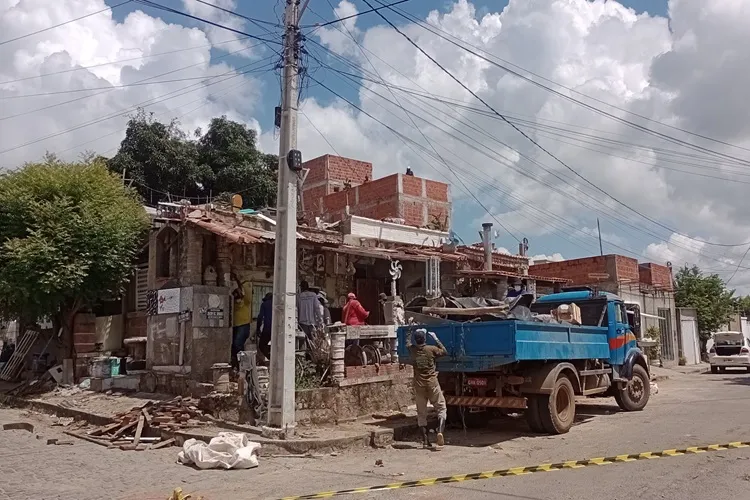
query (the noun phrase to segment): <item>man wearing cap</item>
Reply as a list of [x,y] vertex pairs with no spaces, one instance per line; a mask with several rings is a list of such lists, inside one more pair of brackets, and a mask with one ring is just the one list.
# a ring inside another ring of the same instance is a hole
[[364,325],[366,320],[369,316],[370,313],[366,310],[357,299],[355,293],[349,293],[347,296],[347,302],[342,310],[342,321],[349,326],[357,326]]
[[426,345],[426,338],[429,333],[424,329],[417,329],[413,335],[413,344],[411,331],[407,334],[406,345],[413,359],[414,379],[414,387],[416,400],[418,424],[422,434],[423,443],[424,447],[431,447],[427,430],[427,401],[437,410],[439,423],[437,433],[437,443],[440,448],[445,444],[443,434],[447,413],[447,406],[438,380],[435,362],[437,358],[447,355],[447,351],[434,332],[429,332],[436,345]]

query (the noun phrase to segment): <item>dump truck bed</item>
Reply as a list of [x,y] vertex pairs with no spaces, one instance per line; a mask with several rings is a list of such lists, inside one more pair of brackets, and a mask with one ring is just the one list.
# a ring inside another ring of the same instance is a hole
[[[448,322],[444,324],[424,326],[430,331],[435,332],[448,351],[448,355],[438,360],[438,370],[445,372],[469,372],[488,371],[506,364],[522,361],[600,359],[609,359],[610,353],[606,327],[580,326],[514,320],[513,319],[484,322]],[[398,328],[399,355],[402,362],[410,363],[411,359],[406,346],[407,330],[415,330],[421,326],[410,326]],[[428,344],[433,344],[433,340],[428,337]]]

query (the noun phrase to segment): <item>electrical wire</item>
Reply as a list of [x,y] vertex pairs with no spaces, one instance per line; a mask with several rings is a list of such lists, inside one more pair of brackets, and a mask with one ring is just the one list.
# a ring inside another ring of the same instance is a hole
[[[648,216],[618,199],[582,175],[557,156],[534,139],[496,110],[485,100],[472,90],[433,57],[422,48],[380,12],[375,13],[388,24],[420,52],[430,60],[452,79],[500,118],[538,148],[587,184],[620,205],[652,223],[669,231],[687,238],[709,244],[713,246],[728,247],[749,246],[750,242],[731,244],[712,243],[699,240],[666,225]],[[362,0],[368,7],[372,7],[371,3],[367,0]],[[461,47],[468,52],[473,52],[468,49]]]
[[132,0],[138,3],[160,10],[189,18],[198,21],[229,31],[269,44],[283,45],[281,41],[267,39],[238,30],[197,16],[194,16],[185,12],[148,0]]
[[280,23],[276,22],[267,21],[255,18],[249,17],[231,10],[209,2],[202,0],[194,0],[200,3],[211,7],[243,19],[248,21],[256,25],[260,24],[264,24],[279,28],[284,27]]
[[375,12],[382,9],[392,7],[409,1],[411,0],[400,0],[395,2],[375,8],[373,8],[361,12],[322,23],[311,24],[311,25],[300,26],[301,29],[312,28],[318,29],[350,19],[355,18],[368,13]]
[[0,46],[48,31],[74,22],[102,13],[107,12],[129,3],[134,0],[127,0],[122,2],[98,11],[81,16],[40,30],[10,39],[0,42]]

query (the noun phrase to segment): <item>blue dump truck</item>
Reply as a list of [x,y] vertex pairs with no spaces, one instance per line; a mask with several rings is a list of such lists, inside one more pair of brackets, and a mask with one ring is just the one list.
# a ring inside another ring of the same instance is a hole
[[[409,363],[410,356],[406,347],[407,338],[417,327],[435,332],[448,351],[448,355],[438,360],[439,379],[448,407],[448,422],[462,424],[469,427],[481,425],[496,413],[505,409],[524,410],[529,427],[533,432],[556,434],[567,433],[575,419],[576,396],[613,396],[623,411],[640,411],[646,406],[650,395],[649,367],[645,355],[637,346],[640,324],[640,311],[614,294],[583,289],[545,295],[529,305],[523,320],[510,313],[509,319],[466,321],[430,320],[428,324],[403,326],[398,330],[399,354],[402,362]],[[576,304],[580,309],[581,325],[559,322],[547,322],[538,320],[563,304]]]

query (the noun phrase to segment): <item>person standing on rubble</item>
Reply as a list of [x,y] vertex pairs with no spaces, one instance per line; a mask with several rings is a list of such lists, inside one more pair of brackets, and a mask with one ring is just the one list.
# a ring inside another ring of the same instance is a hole
[[434,332],[429,332],[429,336],[434,340],[436,346],[426,345],[426,338],[428,334],[427,329],[417,329],[413,335],[413,344],[411,331],[407,334],[406,346],[413,360],[415,398],[416,400],[418,425],[422,434],[423,446],[430,447],[429,435],[427,431],[427,405],[428,401],[436,410],[438,414],[437,445],[441,448],[444,444],[444,428],[447,415],[447,408],[444,396],[439,383],[435,360],[440,357],[447,355],[447,351]]
[[235,287],[231,294],[234,300],[233,315],[233,329],[231,349],[231,358],[230,363],[233,368],[239,369],[238,353],[244,349],[245,343],[248,339],[250,335],[251,311],[251,290],[247,281],[242,282],[237,275],[233,273],[232,277],[235,283]]

